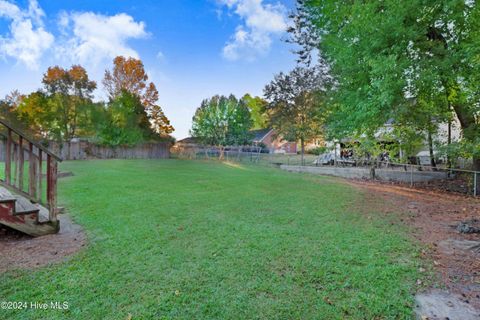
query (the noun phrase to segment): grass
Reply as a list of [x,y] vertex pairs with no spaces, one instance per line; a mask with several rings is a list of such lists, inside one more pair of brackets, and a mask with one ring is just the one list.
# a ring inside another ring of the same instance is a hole
[[[264,165],[280,164],[293,165],[301,165],[302,163],[300,154],[283,154],[261,153],[253,153],[245,152],[240,154],[240,155],[235,152],[225,152],[224,157],[225,161],[232,161],[246,163],[253,163]],[[308,154],[304,154],[304,164],[309,165],[313,165],[316,159],[318,159],[318,155]],[[204,152],[198,152],[195,157],[203,160],[206,158]],[[172,155],[179,158],[185,158],[185,155],[177,154]],[[214,156],[210,155],[209,158],[211,160],[217,160],[218,156]]]
[[0,310],[0,319],[158,319],[411,319],[418,262],[418,250],[407,237],[407,231],[387,223],[379,215],[369,219],[363,214],[352,209],[352,205],[363,196],[357,190],[326,178],[293,174],[270,168],[213,162],[172,160],[154,161],[113,160],[109,161],[79,161],[62,163],[61,170],[72,170],[76,176],[59,180],[60,201],[88,233],[89,247],[64,263],[35,270],[15,270],[0,276],[0,301],[68,301],[69,310]]

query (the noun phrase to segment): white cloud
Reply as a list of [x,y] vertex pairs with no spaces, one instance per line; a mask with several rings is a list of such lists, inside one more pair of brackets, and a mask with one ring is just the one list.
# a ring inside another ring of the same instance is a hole
[[45,15],[44,11],[39,7],[37,0],[30,0],[29,5],[28,12],[28,16],[32,18],[36,24],[43,27],[43,20],[42,20]]
[[9,2],[5,1],[0,1],[0,17],[12,18],[20,18],[22,14],[20,9],[15,5]]
[[23,10],[11,2],[0,0],[0,18],[5,18],[12,21],[9,27],[9,34],[4,35],[0,35],[0,55],[4,57],[11,57],[24,64],[29,68],[37,70],[39,61],[45,51],[51,47],[54,41],[54,36],[43,28],[43,19],[45,15],[43,11],[38,5],[37,0],[30,0],[28,9]]
[[61,11],[60,13],[59,11],[58,17],[57,24],[59,28],[61,33],[65,35],[67,34],[68,29],[70,25],[70,18],[69,14],[65,11]]
[[259,56],[266,54],[269,50],[271,46],[273,36],[282,34],[287,30],[286,8],[280,4],[266,4],[261,0],[220,0],[221,4],[226,5],[229,9],[234,11],[245,23],[238,26],[235,33],[223,49],[223,56],[229,60],[237,60],[242,59],[249,60],[253,60]]
[[59,24],[62,34],[67,35],[69,39],[60,48],[58,53],[69,56],[72,60],[84,64],[96,65],[107,59],[112,59],[119,55],[138,58],[139,54],[128,44],[128,40],[133,39],[145,38],[149,35],[146,31],[144,22],[137,22],[130,16],[124,13],[111,16],[107,16],[90,12],[83,12],[81,13],[61,14],[59,18]]
[[[93,69],[104,66],[106,62],[110,63],[113,58],[119,55],[138,58],[140,54],[128,43],[132,39],[140,39],[148,36],[144,22],[137,21],[131,16],[124,13],[119,13],[111,16],[87,12],[73,12],[59,11],[56,16],[56,38],[51,30],[47,30],[45,24],[45,13],[36,0],[29,0],[27,7],[21,7],[12,0],[0,0],[0,19],[6,20],[9,25],[8,31],[0,35],[0,58],[8,62],[11,58],[33,70],[38,70],[44,59],[50,61],[54,58],[55,64],[62,64],[79,63]],[[54,53],[54,56],[48,55],[47,53]]]

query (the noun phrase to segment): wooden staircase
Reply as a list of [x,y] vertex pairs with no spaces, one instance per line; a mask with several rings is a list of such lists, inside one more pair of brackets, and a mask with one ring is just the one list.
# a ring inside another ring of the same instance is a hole
[[[5,162],[5,168],[4,177],[0,179],[0,224],[7,226],[32,236],[39,236],[58,232],[60,226],[57,218],[56,191],[57,179],[57,165],[62,159],[51,152],[46,148],[13,127],[5,121],[0,119],[0,134],[3,138],[3,148],[0,154]],[[46,168],[43,166],[46,161]]]

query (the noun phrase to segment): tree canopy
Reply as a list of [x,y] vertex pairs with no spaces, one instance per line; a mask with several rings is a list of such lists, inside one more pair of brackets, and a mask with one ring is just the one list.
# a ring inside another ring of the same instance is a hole
[[249,131],[251,129],[253,122],[251,118],[250,111],[243,100],[238,100],[235,96],[231,95],[228,97],[218,95],[208,99],[203,100],[200,107],[196,111],[192,121],[193,121],[191,133],[193,137],[200,139],[202,143],[209,145],[223,146],[230,145],[243,145],[251,143],[251,137]]
[[250,111],[252,120],[253,122],[252,129],[262,129],[267,128],[268,124],[268,116],[266,113],[267,101],[262,98],[257,96],[253,97],[249,94],[245,94],[241,99],[246,105]]
[[301,51],[303,61],[309,61],[312,49],[319,49],[320,55],[327,61],[338,84],[332,95],[334,99],[330,105],[332,111],[328,127],[337,135],[370,133],[384,125],[387,120],[394,119],[398,125],[415,124],[428,130],[428,125],[433,121],[440,122],[458,118],[462,128],[464,140],[477,147],[471,148],[476,170],[480,170],[480,137],[479,114],[480,97],[478,92],[480,63],[480,6],[474,1],[455,0],[449,1],[420,0],[404,1],[389,0],[381,1],[347,2],[331,0],[299,0],[295,26],[291,31],[293,40],[302,46]]
[[158,99],[158,92],[153,82],[148,82],[148,76],[145,71],[144,66],[141,60],[130,57],[126,58],[122,56],[117,56],[113,61],[113,69],[105,71],[103,82],[106,91],[112,100],[116,97],[122,94],[122,91],[127,91],[138,96],[141,100],[142,104],[146,106],[154,104]]
[[151,129],[148,117],[140,100],[137,96],[125,90],[123,90],[109,103],[102,118],[97,119],[99,127],[98,139],[103,144],[112,146],[123,145],[133,145],[146,140],[150,140],[153,133]]
[[173,127],[161,108],[157,103],[158,97],[158,92],[153,83],[147,83],[148,78],[143,67],[143,63],[139,60],[131,58],[117,57],[114,61],[114,67],[112,71],[106,71],[104,83],[110,99],[106,102],[93,102],[93,93],[96,88],[96,82],[89,79],[87,72],[82,66],[75,65],[68,69],[57,66],[51,67],[44,73],[42,81],[43,87],[36,91],[26,95],[21,95],[18,91],[14,91],[5,98],[0,104],[1,116],[19,127],[26,128],[37,137],[66,143],[75,137],[85,137],[100,143],[110,145],[133,144],[145,141],[170,139],[169,134],[173,131]]
[[282,72],[276,75],[272,81],[265,87],[264,94],[268,102],[267,109],[270,124],[284,139],[292,141],[300,141],[302,157],[303,159],[305,142],[309,140],[317,137],[321,134],[326,114],[326,109],[322,107],[325,98],[324,94],[327,87],[331,85],[331,78],[320,67],[308,68],[298,66],[290,72],[286,74]]
[[19,98],[15,108],[19,118],[23,120],[27,125],[35,128],[35,131],[41,132],[47,138],[52,138],[61,141],[68,141],[79,134],[79,128],[81,130],[87,127],[89,107],[92,105],[92,94],[96,87],[95,81],[90,80],[85,69],[78,65],[73,65],[69,70],[57,66],[51,67],[47,70],[43,76],[43,89],[24,97]]
[[126,58],[122,56],[118,56],[113,61],[113,69],[105,71],[103,82],[105,89],[109,96],[110,100],[113,100],[119,96],[125,91],[137,96],[144,107],[151,122],[152,128],[157,133],[162,136],[172,133],[174,129],[169,120],[165,115],[161,107],[157,104],[158,98],[158,90],[153,82],[148,82],[148,76],[141,60],[130,57]]

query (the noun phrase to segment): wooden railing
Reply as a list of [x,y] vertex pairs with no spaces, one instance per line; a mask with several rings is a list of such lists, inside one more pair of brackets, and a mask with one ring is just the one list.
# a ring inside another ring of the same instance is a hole
[[[49,209],[49,221],[57,221],[57,177],[58,163],[63,160],[16,128],[0,118],[0,125],[4,128],[0,134],[4,136],[4,149],[5,171],[4,178],[0,181],[5,187],[9,188],[34,202],[39,203]],[[46,161],[46,167],[43,166]]]

